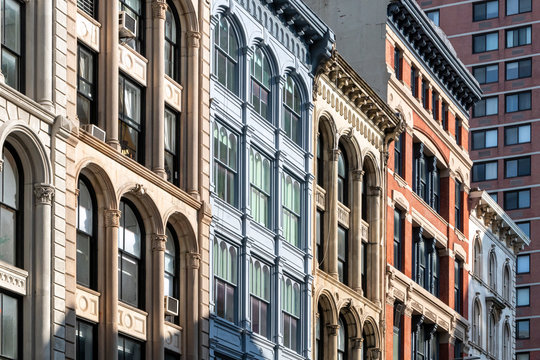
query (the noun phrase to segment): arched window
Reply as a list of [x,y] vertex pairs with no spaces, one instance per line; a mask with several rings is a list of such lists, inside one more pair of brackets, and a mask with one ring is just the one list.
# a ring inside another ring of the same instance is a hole
[[216,122],[214,125],[213,137],[214,141],[214,185],[217,196],[233,206],[236,206],[237,200],[236,190],[237,188],[238,168],[237,164],[238,160],[238,136],[234,133],[224,126]]
[[5,147],[3,151],[3,169],[0,173],[0,234],[2,241],[0,241],[0,260],[14,266],[22,267],[22,224],[21,220],[22,212],[22,197],[21,184],[22,174],[20,162],[15,156],[16,153]]
[[347,336],[347,331],[346,327],[345,322],[342,317],[341,318],[340,316],[338,326],[339,324],[338,335],[338,354],[337,359],[340,360],[346,360],[347,358],[347,348],[348,346],[347,341],[348,343]]
[[505,300],[510,301],[511,297],[511,285],[510,270],[508,264],[506,264],[504,268],[503,279],[503,295]]
[[269,119],[271,114],[270,110],[271,96],[271,71],[269,62],[264,52],[259,48],[257,47],[251,60],[251,102],[256,112],[266,119]]
[[283,112],[282,127],[289,138],[300,146],[302,146],[301,119],[301,96],[297,85],[291,76],[288,76],[283,92]]
[[95,197],[91,185],[85,177],[81,175],[78,182],[78,191],[79,189],[77,212],[77,228],[76,251],[77,255],[76,268],[77,283],[89,288],[96,289],[96,278],[97,274],[96,263],[97,245],[95,237],[96,233],[96,220],[97,222]]
[[301,328],[300,319],[300,304],[301,300],[300,295],[300,284],[288,278],[283,277],[282,280],[282,297],[281,301],[282,315],[282,323],[283,345],[297,352],[300,352],[300,340],[299,342]]
[[507,322],[504,326],[503,341],[503,356],[502,360],[510,360],[512,355],[511,354],[511,350],[510,329],[508,324]]
[[348,204],[348,165],[345,153],[344,154],[344,150],[340,145],[340,150],[338,160],[338,174],[337,183],[338,201],[347,206]]
[[318,306],[318,312],[316,317],[315,332],[315,337],[314,360],[324,360],[324,350],[323,331],[323,327],[325,323],[323,310],[320,304]]
[[488,332],[488,350],[491,355],[495,357],[497,356],[497,346],[498,342],[496,336],[497,336],[495,315],[492,312],[489,317]]
[[478,239],[476,239],[474,244],[473,253],[473,272],[476,276],[481,277],[481,254],[482,252],[480,243]]
[[473,340],[477,345],[481,346],[481,308],[478,300],[475,300],[473,310]]
[[338,225],[338,278],[341,283],[348,284],[348,258],[349,254],[348,243],[348,230],[342,226]]
[[1,33],[10,36],[3,36],[1,43],[1,71],[5,78],[5,83],[18,91],[22,91],[23,86],[22,79],[22,75],[24,68],[24,62],[23,51],[25,42],[24,37],[24,23],[24,2],[15,0],[0,0],[0,8],[4,14],[0,20],[1,24]]
[[497,278],[496,269],[496,260],[494,252],[490,252],[489,259],[489,271],[488,275],[489,279],[489,285],[492,289],[496,291],[497,289],[497,281],[496,276]]
[[317,176],[316,181],[318,186],[324,188],[324,161],[323,152],[325,148],[324,136],[319,133],[317,140],[316,152],[317,160]]
[[142,54],[144,51],[143,45],[144,31],[145,27],[144,24],[143,7],[142,0],[119,0],[118,4],[119,8],[119,11],[124,11],[128,15],[134,19],[136,24],[135,29],[135,37],[130,39],[126,39],[125,43],[136,51]]
[[236,308],[235,304],[238,279],[238,274],[237,269],[238,263],[237,248],[223,240],[215,238],[213,251],[214,271],[214,282],[215,286],[214,293],[214,297],[215,311],[217,315],[231,322],[236,322]]
[[237,68],[238,60],[238,43],[236,35],[233,28],[228,19],[221,17],[219,22],[214,30],[214,37],[215,57],[214,61],[215,65],[214,72],[219,82],[229,90],[234,93],[237,94],[238,72]]
[[270,334],[270,290],[271,286],[270,281],[270,267],[257,260],[251,259],[250,264],[250,292],[251,312],[252,330],[256,333],[268,338]]
[[283,172],[282,179],[282,184],[283,188],[282,195],[282,207],[283,235],[286,241],[295,246],[300,246],[300,233],[301,213],[300,209],[301,187],[299,182],[291,176]]
[[[179,268],[178,249],[178,239],[174,230],[169,224],[166,229],[166,239],[164,257],[164,295],[178,299],[179,299],[179,287],[178,280],[179,282],[178,272]],[[167,316],[165,320],[172,322],[177,321],[176,316]]]
[[179,81],[179,39],[178,34],[180,29],[178,27],[179,24],[176,9],[169,1],[166,13],[165,24],[164,60],[165,62],[165,74],[177,82]]
[[139,216],[131,202],[123,198],[120,203],[120,209],[121,213],[118,237],[118,268],[119,280],[118,284],[119,288],[118,294],[119,300],[136,307],[141,308],[144,306],[144,293],[142,290],[144,282],[144,231]]

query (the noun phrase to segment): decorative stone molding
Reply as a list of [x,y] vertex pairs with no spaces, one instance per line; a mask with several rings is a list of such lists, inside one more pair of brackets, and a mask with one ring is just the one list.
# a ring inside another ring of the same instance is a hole
[[0,261],[0,288],[2,288],[23,296],[27,295],[27,284],[28,272],[22,269],[14,267]]
[[95,20],[91,18],[79,9],[78,10],[76,20],[76,24],[77,38],[91,48],[97,52],[101,51],[100,50],[100,26]]
[[55,190],[53,186],[46,184],[35,184],[34,187],[34,194],[36,198],[36,200],[38,204],[47,205],[51,205],[54,197]]
[[119,67],[120,69],[142,85],[145,86],[147,85],[147,64],[148,60],[126,45],[119,45]]
[[363,177],[365,173],[366,172],[361,169],[357,169],[352,171],[352,179],[353,181],[357,181],[361,182],[363,181]]
[[125,304],[119,303],[118,306],[118,331],[142,340],[146,341],[147,337],[147,313],[141,310],[133,308]]
[[152,10],[153,18],[159,19],[163,19],[163,21],[166,17],[166,11],[168,6],[167,5],[165,0],[154,0],[152,3]]
[[77,317],[81,317],[96,323],[99,322],[99,300],[100,294],[96,292],[77,286],[76,293],[76,313]]
[[410,208],[410,205],[408,201],[402,193],[396,190],[392,190],[392,200],[397,204],[403,209],[408,212]]
[[189,31],[187,33],[187,43],[189,47],[198,48],[199,48],[200,44],[200,40],[201,36],[199,32]]
[[199,253],[192,252],[188,252],[187,254],[186,252],[187,263],[188,261],[188,266],[192,268],[193,269],[199,269],[201,257]]
[[363,345],[363,338],[352,338],[350,339],[352,343],[352,348],[358,350],[362,349]]
[[344,226],[348,228],[349,228],[349,225],[350,211],[347,207],[342,204],[338,202],[338,222]]
[[168,237],[164,234],[154,234],[152,240],[152,251],[165,251],[165,246],[167,238]]
[[106,210],[104,211],[105,219],[105,226],[106,228],[111,227],[119,227],[119,222],[121,214],[121,210],[111,209],[110,210]]
[[136,184],[132,189],[131,187],[130,192],[141,198],[146,193],[146,189],[143,184]]
[[182,111],[182,90],[183,90],[182,86],[178,84],[166,75],[165,74],[164,88],[165,102],[172,107],[178,111]]
[[339,325],[335,324],[329,324],[325,325],[327,326],[329,333],[329,335],[336,336],[338,335],[338,331],[340,327]]
[[361,239],[367,242],[369,241],[368,233],[369,235],[369,224],[365,221],[362,218],[361,223]]
[[183,329],[177,325],[166,322],[164,328],[165,335],[164,342],[164,347],[168,350],[181,354],[182,334]]
[[317,185],[315,195],[315,199],[317,207],[321,209],[321,210],[325,210],[325,201],[326,191],[321,187]]

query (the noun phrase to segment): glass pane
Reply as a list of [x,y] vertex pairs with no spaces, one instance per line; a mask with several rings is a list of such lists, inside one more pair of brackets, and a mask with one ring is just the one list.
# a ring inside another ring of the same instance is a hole
[[235,320],[235,306],[234,295],[235,289],[233,286],[226,284],[226,291],[225,295],[226,299],[226,305],[225,312],[226,310],[225,318],[229,321],[234,322]]
[[491,1],[486,4],[486,17],[487,19],[494,18],[498,17],[498,1]]
[[513,177],[517,176],[517,166],[518,162],[514,160],[512,160],[506,162],[506,177]]
[[486,35],[486,51],[494,50],[498,49],[498,33],[494,33]]
[[506,2],[506,6],[507,12],[506,10],[507,15],[511,15],[516,14],[519,12],[519,8],[518,6],[519,0],[507,0]]
[[139,135],[139,131],[129,126],[125,123],[121,122],[120,125],[120,142],[122,149],[122,154],[123,154],[135,160],[137,159],[138,141]]
[[90,269],[91,265],[90,261],[91,253],[91,241],[90,237],[79,232],[77,234],[76,252],[77,254],[77,261],[76,265],[77,273],[77,282],[85,286],[90,287]]
[[485,166],[485,176],[486,180],[495,179],[497,178],[497,162],[492,162],[494,163],[486,163]]
[[519,208],[526,208],[530,207],[530,193],[527,189],[527,191],[520,191],[519,194]]
[[486,99],[486,115],[493,115],[498,113],[498,98],[494,97],[496,98],[492,98]]
[[529,125],[524,125],[526,126],[521,126],[518,128],[519,134],[519,143],[523,143],[530,142],[531,140],[531,126]]
[[121,271],[121,280],[119,294],[120,300],[128,303],[134,306],[138,306],[139,299],[138,296],[138,262],[131,258],[129,258],[124,255],[118,254],[121,261],[119,271]]
[[92,201],[91,196],[89,190],[83,181],[79,181],[78,211],[77,212],[78,218],[77,229],[83,231],[92,236],[92,228],[93,216]]
[[486,147],[496,147],[497,145],[497,130],[489,130],[491,131],[486,131],[486,135],[485,144]]
[[3,191],[2,198],[2,202],[7,205],[13,208],[18,209],[18,172],[17,165],[14,159],[8,150],[4,148],[4,162],[2,174]]
[[4,0],[4,15],[2,19],[1,19],[3,27],[2,31],[3,35],[3,44],[9,48],[12,51],[18,54],[22,53],[21,52],[21,6],[19,2],[15,0]]
[[121,221],[120,227],[123,231],[123,245],[122,250],[123,250],[139,258],[140,258],[141,254],[141,230],[136,216],[130,206],[126,205],[124,207],[124,211],[122,215],[123,221]]
[[165,108],[165,134],[164,138],[165,144],[165,150],[166,150],[176,155],[176,114],[171,111]]
[[16,265],[16,243],[15,212],[2,207],[0,210],[0,260],[4,261],[12,265]]
[[81,47],[79,47],[79,62],[78,66],[79,76],[91,84],[93,81],[93,59],[91,54]]
[[80,124],[90,124],[91,122],[91,104],[90,100],[79,94],[78,93],[77,100],[77,115],[79,119]]
[[512,62],[514,63],[510,63],[506,64],[506,76],[507,80],[517,79],[519,76],[518,70],[519,68],[519,63],[517,62]]
[[519,97],[519,110],[526,110],[531,108],[531,93],[529,92],[525,92],[527,93],[522,93],[518,95]]
[[124,115],[136,124],[140,126],[141,120],[140,114],[141,102],[141,96],[140,89],[134,85],[126,81],[125,83],[124,96]]
[[77,353],[77,359],[82,360],[90,359],[94,359],[94,347],[93,330],[93,326],[84,322],[77,321],[76,341]]
[[17,337],[18,333],[18,304],[16,299],[4,294],[0,294],[0,305],[1,329],[0,345],[2,345],[0,355],[15,359],[18,355],[18,341]]
[[166,273],[164,275],[164,296],[169,296],[174,297],[174,278],[170,275]]

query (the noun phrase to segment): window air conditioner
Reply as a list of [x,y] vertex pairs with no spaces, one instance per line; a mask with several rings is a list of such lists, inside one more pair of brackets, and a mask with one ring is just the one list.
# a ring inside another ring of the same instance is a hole
[[80,126],[82,130],[83,130],[89,133],[89,134],[102,141],[105,142],[106,138],[106,132],[100,128],[95,125],[91,124],[85,124]]
[[179,310],[179,300],[169,296],[165,296],[165,315],[178,316]]
[[120,38],[135,38],[137,32],[136,30],[137,26],[137,22],[135,18],[134,18],[124,11],[119,11],[119,32]]

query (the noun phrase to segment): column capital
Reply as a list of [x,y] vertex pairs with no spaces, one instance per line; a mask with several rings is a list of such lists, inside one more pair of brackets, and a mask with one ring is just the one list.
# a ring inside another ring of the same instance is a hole
[[158,251],[164,252],[165,250],[165,246],[167,238],[168,237],[164,234],[153,234],[152,241],[152,251],[155,252],[160,252]]
[[119,222],[121,214],[121,211],[116,209],[110,209],[104,211],[105,217],[105,226],[106,228],[111,227],[119,227]]
[[361,169],[357,169],[352,171],[352,177],[353,181],[358,181],[362,182],[363,181],[363,177],[365,173],[365,171]]
[[329,335],[336,336],[338,335],[338,331],[340,327],[339,325],[335,324],[327,324],[326,326],[329,332]]
[[358,349],[359,350],[363,348],[363,338],[352,338],[351,340],[352,344],[352,348],[354,349]]
[[34,194],[36,198],[37,203],[40,204],[47,205],[51,205],[54,197],[55,190],[53,186],[46,184],[34,184]]
[[191,47],[195,48],[199,48],[200,44],[200,40],[201,36],[199,32],[193,31],[188,31],[187,34],[188,46]]
[[341,153],[342,152],[338,149],[331,149],[330,152],[331,157],[332,161],[338,161],[339,157],[339,156]]
[[201,257],[199,253],[193,252],[189,252],[187,253],[186,254],[186,259],[188,263],[188,266],[192,268],[193,269],[199,269]]
[[157,19],[161,19],[165,20],[166,16],[166,11],[168,7],[166,1],[164,0],[154,0],[152,3],[152,10],[153,18]]

